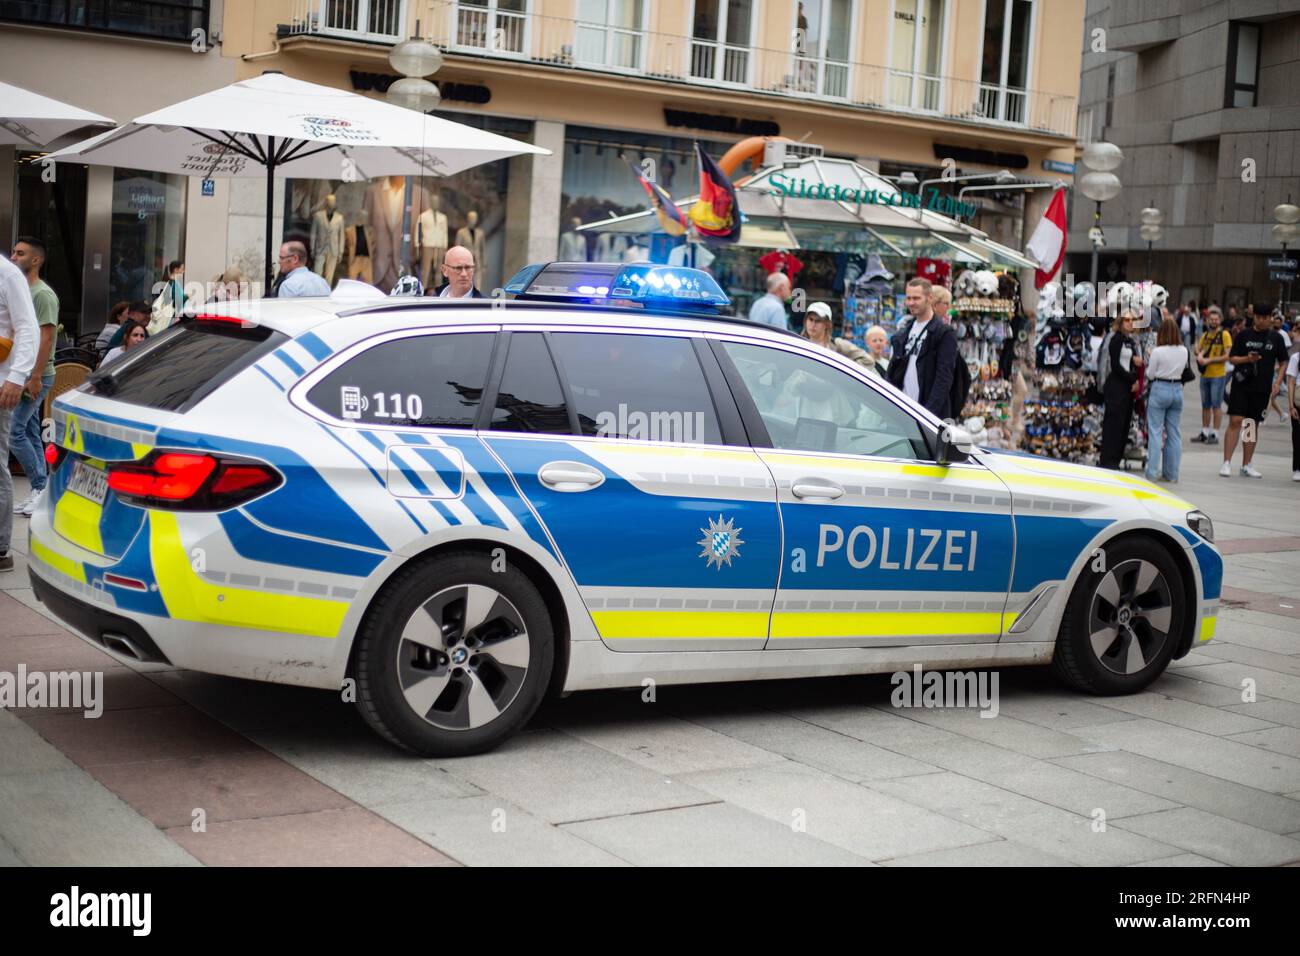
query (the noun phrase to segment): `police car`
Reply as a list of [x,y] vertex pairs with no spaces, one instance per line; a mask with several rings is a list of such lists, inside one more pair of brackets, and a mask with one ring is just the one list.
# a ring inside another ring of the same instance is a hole
[[796,336],[719,315],[728,299],[706,273],[657,265],[551,264],[526,268],[507,285],[510,300],[275,300],[227,304],[174,327],[56,401],[52,477],[30,525],[30,575],[36,595],[69,626],[123,659],[332,690],[353,686],[362,715],[388,741],[423,755],[460,755],[488,749],[523,727],[546,694],[597,688],[889,672],[901,669],[1049,665],[1069,684],[1098,695],[1136,692],[1214,631],[1223,567],[1208,517],[1171,492],[1135,476],[965,445],[962,434],[849,362]]

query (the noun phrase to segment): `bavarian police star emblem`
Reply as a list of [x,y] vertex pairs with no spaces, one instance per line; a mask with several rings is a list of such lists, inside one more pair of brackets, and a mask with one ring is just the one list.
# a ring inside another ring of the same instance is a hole
[[707,558],[706,567],[716,565],[720,571],[723,564],[730,566],[733,557],[739,557],[739,546],[745,543],[739,536],[742,529],[736,528],[732,519],[723,520],[720,514],[717,520],[709,519],[708,527],[700,529],[704,537],[698,543],[703,549],[699,556]]

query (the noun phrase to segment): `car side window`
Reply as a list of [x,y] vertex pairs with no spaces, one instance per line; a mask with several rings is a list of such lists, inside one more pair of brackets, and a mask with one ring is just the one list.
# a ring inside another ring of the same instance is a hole
[[721,427],[704,374],[690,339],[670,336],[566,332],[550,334],[550,342],[577,411],[582,434],[663,442],[721,444]]
[[307,394],[308,402],[335,418],[366,424],[408,427],[473,428],[486,379],[495,335],[491,332],[408,336],[379,343],[350,358],[314,385]]
[[930,453],[919,421],[864,383],[830,365],[802,355],[775,348],[724,341],[723,348],[735,366],[762,417],[774,447],[781,449],[912,459],[927,459]]
[[550,434],[571,434],[571,427],[561,385],[542,333],[536,332],[515,332],[510,335],[507,355],[490,426],[492,430]]

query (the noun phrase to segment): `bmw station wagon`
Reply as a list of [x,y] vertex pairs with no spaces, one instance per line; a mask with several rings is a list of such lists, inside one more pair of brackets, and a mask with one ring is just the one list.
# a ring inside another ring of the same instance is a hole
[[1164,488],[1130,475],[982,448],[858,366],[797,336],[720,315],[729,300],[707,273],[661,266],[554,263],[526,268],[507,285],[509,300],[297,299],[224,304],[168,330],[56,400],[52,476],[30,524],[30,575],[36,595],[69,626],[122,659],[337,691],[350,678],[364,719],[388,741],[422,755],[461,755],[489,749],[524,726],[546,695],[599,688],[891,672],[902,669],[1049,665],[1066,682],[1090,694],[1132,694],[1214,632],[1223,567],[1208,517]]

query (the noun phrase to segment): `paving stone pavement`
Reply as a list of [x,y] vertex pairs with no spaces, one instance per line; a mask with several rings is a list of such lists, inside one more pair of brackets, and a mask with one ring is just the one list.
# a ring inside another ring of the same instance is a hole
[[[1179,662],[1146,692],[1126,698],[1090,698],[1062,688],[1042,669],[1002,670],[999,717],[982,720],[975,711],[894,709],[887,676],[660,688],[653,704],[633,690],[581,694],[546,703],[526,731],[493,753],[459,760],[423,760],[401,754],[372,734],[337,694],[221,678],[157,666],[123,666],[64,629],[33,599],[24,565],[25,519],[15,521],[17,571],[0,576],[0,668],[103,670],[106,712],[96,720],[52,710],[0,711],[0,865],[487,865],[1182,866],[1279,865],[1300,863],[1300,536],[1300,484],[1290,482],[1289,431],[1271,422],[1261,431],[1260,480],[1217,477],[1221,448],[1185,443],[1179,492],[1211,515],[1227,555],[1226,596],[1215,640]],[[1200,410],[1187,407],[1183,432],[1193,434]]]

